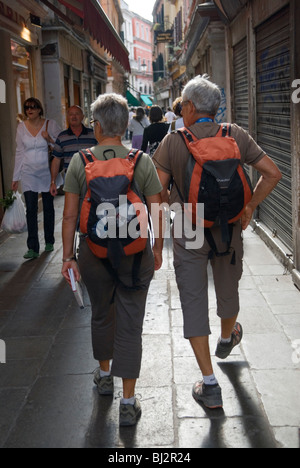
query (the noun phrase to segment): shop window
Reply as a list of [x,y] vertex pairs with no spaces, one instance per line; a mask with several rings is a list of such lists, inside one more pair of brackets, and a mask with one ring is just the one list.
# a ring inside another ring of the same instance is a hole
[[88,86],[88,82],[85,83],[86,88],[84,90],[84,98],[83,109],[85,117],[84,124],[88,127],[91,119],[90,108],[91,104],[90,95],[90,91],[87,89],[89,85]]
[[98,96],[102,94],[102,83],[100,81],[96,81],[98,82],[95,82],[95,92],[94,99],[97,99]]
[[65,109],[68,109],[70,106],[70,90],[69,86],[70,72],[70,66],[64,64],[64,83],[65,101]]
[[74,105],[82,106],[81,105],[80,88],[80,84],[74,82],[73,86],[74,90]]
[[30,54],[24,46],[13,40],[11,40],[11,48],[13,71],[15,87],[17,106],[17,110],[18,118],[21,119],[23,118],[23,105],[26,100],[27,99],[33,96],[32,78],[32,72]]
[[81,105],[81,74],[79,70],[73,69],[73,81],[74,101],[74,105],[82,106]]

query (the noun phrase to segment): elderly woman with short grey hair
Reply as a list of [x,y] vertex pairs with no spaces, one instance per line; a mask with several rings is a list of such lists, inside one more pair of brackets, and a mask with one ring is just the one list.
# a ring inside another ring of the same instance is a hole
[[[139,288],[133,288],[133,275],[134,255],[120,257],[119,266],[114,271],[108,259],[103,260],[94,254],[87,243],[85,236],[81,236],[79,251],[78,262],[74,258],[73,243],[81,202],[85,197],[87,190],[87,184],[84,164],[79,153],[74,155],[68,170],[64,189],[66,193],[63,223],[63,263],[62,274],[70,285],[69,269],[73,269],[76,281],[81,276],[89,294],[92,310],[92,342],[94,357],[100,364],[94,375],[94,382],[97,386],[100,395],[112,396],[114,391],[114,377],[123,378],[123,397],[120,403],[120,426],[134,426],[141,414],[140,402],[135,398],[135,386],[140,372],[142,353],[142,332],[146,301],[149,287],[155,269],[158,270],[162,264],[162,235],[160,222],[154,247],[152,249],[149,238],[141,257],[138,278]],[[123,146],[122,139],[127,127],[129,114],[127,102],[122,96],[115,94],[100,95],[92,105],[94,131],[98,144],[90,150],[95,160],[104,161],[125,159],[129,153],[129,149]],[[161,203],[161,186],[154,166],[148,155],[142,154],[134,173],[134,181],[138,186],[150,212]]]

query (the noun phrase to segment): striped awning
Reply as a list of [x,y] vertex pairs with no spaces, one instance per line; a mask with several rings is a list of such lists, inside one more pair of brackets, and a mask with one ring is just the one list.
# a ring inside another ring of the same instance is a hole
[[119,35],[104,11],[100,4],[97,0],[57,0],[63,5],[83,19],[83,26],[85,30],[89,32],[94,39],[118,62],[121,64],[124,69],[130,73],[131,71],[129,60],[129,53]]

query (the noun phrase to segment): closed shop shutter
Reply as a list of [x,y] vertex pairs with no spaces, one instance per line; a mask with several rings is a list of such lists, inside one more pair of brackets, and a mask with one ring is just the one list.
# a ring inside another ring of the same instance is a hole
[[292,249],[292,205],[291,172],[291,98],[290,81],[291,77],[290,64],[290,41],[289,18],[289,8],[286,8],[257,28],[257,142],[273,160],[277,164],[283,175],[283,179],[269,197],[260,205],[258,215],[260,220],[266,224],[279,239]]
[[249,129],[249,109],[248,86],[248,71],[247,48],[247,43],[246,38],[235,46],[233,50],[234,72],[234,119],[237,124],[247,130]]

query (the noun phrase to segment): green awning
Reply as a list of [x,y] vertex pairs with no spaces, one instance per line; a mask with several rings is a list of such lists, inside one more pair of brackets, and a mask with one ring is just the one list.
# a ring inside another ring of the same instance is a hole
[[153,101],[149,98],[151,97],[147,95],[141,95],[141,100],[146,104],[144,105],[152,107],[151,106],[153,105]]
[[140,102],[130,93],[131,92],[127,90],[126,93],[126,98],[128,102],[129,105],[132,106],[140,106]]

